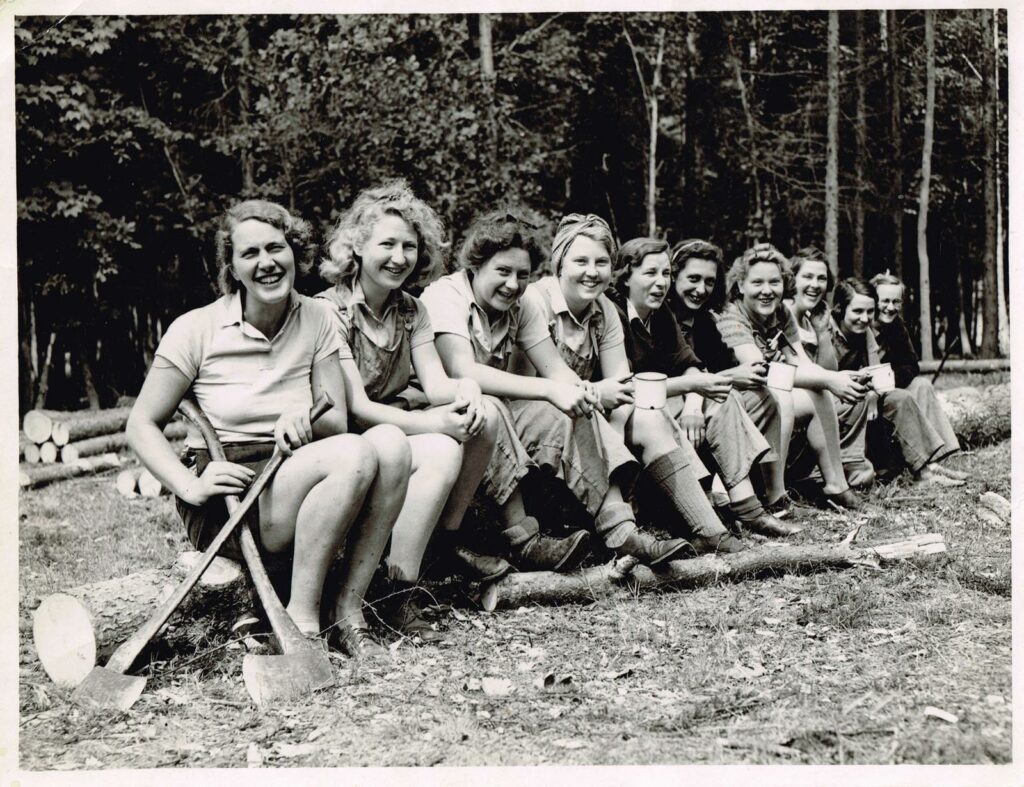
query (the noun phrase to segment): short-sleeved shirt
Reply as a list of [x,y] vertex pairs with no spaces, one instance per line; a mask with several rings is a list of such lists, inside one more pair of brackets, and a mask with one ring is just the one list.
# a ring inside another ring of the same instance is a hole
[[[156,356],[171,365],[192,381],[192,392],[224,444],[272,440],[276,421],[282,412],[312,405],[311,372],[315,363],[338,355],[341,343],[333,320],[325,307],[311,298],[292,293],[285,322],[273,339],[268,339],[257,329],[244,321],[240,294],[236,292],[179,317],[169,326],[156,351]],[[190,426],[186,446],[196,448],[206,447],[203,440]]]
[[890,363],[893,369],[897,387],[906,388],[919,373],[919,360],[912,341],[903,319],[899,316],[890,324],[878,323],[876,327],[876,336],[878,343],[880,361]]
[[870,328],[863,335],[846,336],[842,330],[837,327],[832,336],[833,345],[838,364],[838,370],[856,370],[879,363],[879,349],[874,333]]
[[[716,324],[723,343],[732,351],[735,358],[735,349],[746,344],[755,344],[767,361],[784,360],[781,348],[783,341],[778,342],[778,349],[772,350],[769,345],[780,332],[790,347],[796,348],[801,342],[799,328],[790,311],[782,304],[765,320],[752,317],[741,303],[735,301],[727,304],[716,318]],[[734,365],[740,364],[736,358]]]
[[529,303],[543,314],[550,335],[568,365],[584,379],[589,379],[600,358],[600,353],[624,344],[623,331],[614,306],[604,294],[600,295],[579,318],[570,311],[557,277],[547,276],[529,285],[521,301]]
[[358,367],[365,387],[368,391],[393,393],[406,388],[413,373],[410,360],[400,343],[408,341],[408,350],[433,342],[434,334],[426,309],[418,299],[400,290],[393,291],[386,300],[382,315],[379,319],[367,304],[358,280],[342,282],[316,295],[316,298],[331,305],[343,343],[339,356],[341,360],[354,360]]
[[459,271],[434,281],[422,292],[421,299],[427,311],[435,335],[449,333],[470,340],[476,362],[503,370],[507,370],[514,346],[526,351],[549,337],[548,327],[541,312],[531,303],[524,303],[522,298],[506,312],[492,320],[475,299],[468,271]]
[[681,376],[689,367],[703,368],[702,362],[682,333],[672,312],[665,306],[652,312],[647,321],[641,319],[629,299],[615,293],[611,297],[625,335],[626,352],[633,372],[659,372],[671,377]]

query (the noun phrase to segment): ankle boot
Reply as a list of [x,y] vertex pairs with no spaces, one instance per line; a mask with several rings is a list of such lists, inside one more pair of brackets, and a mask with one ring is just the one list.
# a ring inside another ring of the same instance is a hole
[[754,533],[772,537],[785,537],[801,532],[804,528],[798,525],[785,523],[768,512],[764,511],[757,517],[741,521],[741,526]]
[[589,533],[584,530],[579,530],[564,538],[556,538],[534,534],[525,543],[512,547],[512,558],[521,570],[533,570],[570,571],[578,567],[589,554]]
[[686,551],[693,551],[691,546],[686,540],[681,538],[662,540],[658,539],[650,534],[635,529],[626,539],[624,543],[614,549],[615,553],[621,556],[628,555],[634,556],[642,563],[652,567],[660,565],[678,557],[683,557]]
[[463,574],[469,578],[482,582],[492,582],[514,571],[514,567],[506,559],[496,556],[482,555],[471,550],[464,546],[458,545],[453,548],[451,553],[461,568]]
[[402,580],[392,579],[389,584],[388,595],[380,602],[381,610],[378,615],[385,626],[397,633],[425,644],[433,644],[443,639],[443,635],[435,629],[425,617],[422,604],[426,591],[415,583]]

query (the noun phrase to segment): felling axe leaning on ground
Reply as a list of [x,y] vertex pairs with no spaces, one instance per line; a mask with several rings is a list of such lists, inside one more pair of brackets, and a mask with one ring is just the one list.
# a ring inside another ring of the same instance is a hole
[[[85,707],[126,711],[137,701],[146,684],[146,677],[125,674],[148,643],[167,621],[215,558],[217,553],[243,519],[285,458],[279,449],[274,454],[254,480],[241,501],[232,495],[228,500],[229,518],[180,585],[157,609],[145,624],[117,648],[104,667],[96,666],[78,686],[72,696],[74,702]],[[207,440],[211,455],[223,461],[223,452],[212,428],[199,409],[191,400],[184,400],[180,408],[188,417],[202,419],[196,423]],[[251,534],[243,527],[241,536],[243,551],[268,614],[271,606],[256,578],[252,563],[245,548],[247,540],[255,548]],[[313,422],[333,406],[333,402],[324,394],[316,403],[310,413],[310,418]],[[258,568],[265,580],[267,575],[260,564]],[[205,430],[213,434],[212,443]],[[280,603],[274,595],[278,608]]]
[[[246,688],[257,706],[277,700],[290,700],[333,685],[335,680],[333,667],[326,653],[307,639],[299,630],[283,606],[264,567],[253,536],[246,526],[239,533],[240,547],[254,584],[281,651],[282,655],[264,655],[248,654],[244,657],[242,671]],[[222,446],[212,425],[193,400],[185,399],[178,408],[199,430],[206,442],[211,459],[215,461],[227,461]],[[310,413],[312,422],[334,404],[324,394]],[[226,506],[233,516],[239,507],[238,497],[225,495]],[[276,448],[268,466],[281,454]]]

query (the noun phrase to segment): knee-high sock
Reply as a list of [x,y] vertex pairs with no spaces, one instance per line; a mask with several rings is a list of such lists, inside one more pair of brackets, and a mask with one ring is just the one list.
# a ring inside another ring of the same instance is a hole
[[669,500],[691,530],[693,535],[708,537],[719,535],[727,531],[717,516],[704,491],[686,462],[685,454],[677,448],[653,460],[646,468],[652,480]]

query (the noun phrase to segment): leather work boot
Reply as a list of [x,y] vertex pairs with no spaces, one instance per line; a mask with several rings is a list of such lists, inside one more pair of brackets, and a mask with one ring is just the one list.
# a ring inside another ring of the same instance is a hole
[[463,546],[457,546],[452,549],[452,554],[465,576],[483,582],[495,581],[515,570],[511,564],[503,558],[495,556],[479,554]]
[[754,519],[741,522],[742,527],[754,533],[772,537],[786,537],[800,532],[805,528],[800,525],[785,523],[772,514],[765,511]]
[[522,544],[512,548],[512,556],[520,569],[531,570],[571,571],[579,566],[589,553],[589,544],[590,534],[584,530],[579,530],[565,538],[556,538],[535,534]]
[[744,551],[749,548],[749,544],[730,532],[709,536],[694,536],[689,539],[690,545],[698,555],[721,553],[736,553]]
[[690,544],[684,539],[680,538],[660,540],[650,534],[637,530],[633,530],[622,545],[614,548],[615,553],[621,556],[628,555],[636,557],[640,562],[652,567],[659,565],[677,557],[682,557],[682,553],[690,548]]
[[863,506],[863,502],[855,492],[851,489],[847,489],[837,493],[824,493],[825,507],[830,502],[852,511],[862,510]]
[[392,579],[389,597],[382,600],[382,609],[379,616],[384,625],[402,635],[425,644],[433,644],[443,639],[443,635],[432,627],[430,622],[426,619],[421,601],[426,592],[414,583]]

